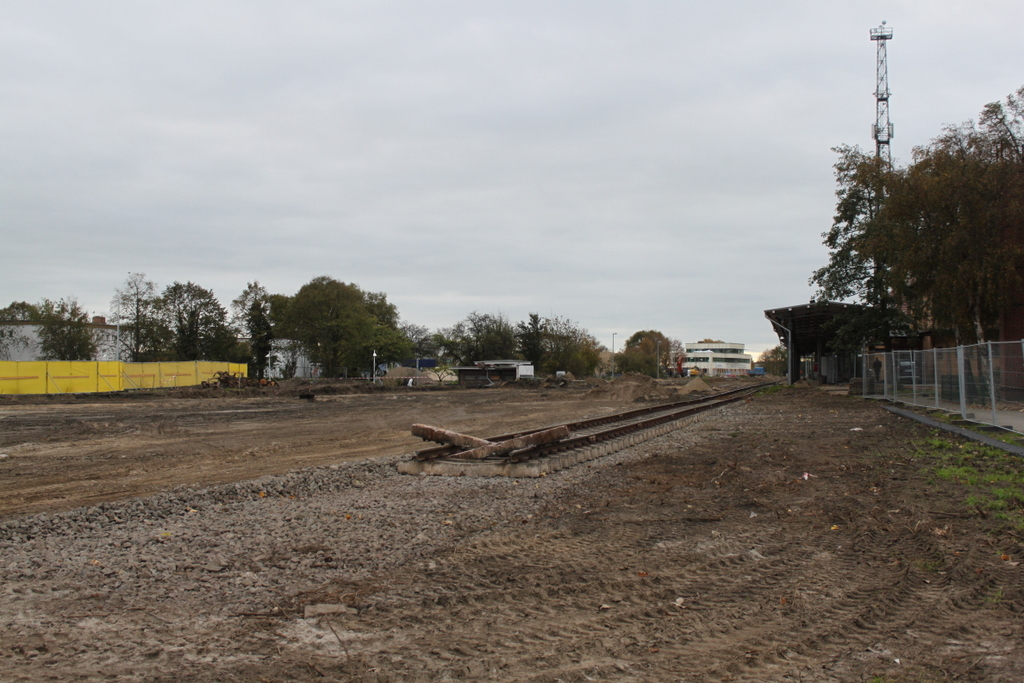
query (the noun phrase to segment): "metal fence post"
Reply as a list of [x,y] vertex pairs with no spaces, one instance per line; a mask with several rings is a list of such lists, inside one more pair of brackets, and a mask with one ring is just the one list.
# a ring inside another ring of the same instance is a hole
[[866,345],[860,355],[860,396],[867,396],[867,348]]
[[992,425],[997,426],[996,398],[995,375],[994,369],[995,361],[993,353],[992,341],[987,342],[989,361],[989,378],[990,394],[992,418]]
[[[867,371],[868,367],[867,362],[867,348],[865,345],[861,354],[862,376],[862,396],[868,396],[868,390]],[[1024,346],[1024,341],[1022,341],[1022,346]]]
[[962,419],[966,419],[966,392],[965,385],[964,356],[964,346],[957,346],[957,360],[958,380],[959,392],[960,410]]
[[897,366],[896,352],[894,351],[888,353],[888,362],[886,366],[891,366],[891,370],[887,367],[886,377],[886,397],[888,397],[888,391],[891,386],[892,396],[891,400],[895,402],[896,398],[897,386],[896,366]]
[[910,368],[911,370],[912,388],[913,404],[917,406],[917,376],[918,360],[916,351],[911,351],[910,354],[911,360],[911,364]]
[[935,400],[935,407],[939,409],[940,393],[938,367],[938,357],[937,348],[933,347],[933,376]]

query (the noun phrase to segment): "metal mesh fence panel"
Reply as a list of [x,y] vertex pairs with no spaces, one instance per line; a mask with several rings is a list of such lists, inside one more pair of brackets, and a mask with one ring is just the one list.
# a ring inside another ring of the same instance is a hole
[[864,396],[955,412],[965,419],[1007,428],[1024,434],[1024,340],[1017,342],[994,342],[944,349],[866,353],[860,356]]

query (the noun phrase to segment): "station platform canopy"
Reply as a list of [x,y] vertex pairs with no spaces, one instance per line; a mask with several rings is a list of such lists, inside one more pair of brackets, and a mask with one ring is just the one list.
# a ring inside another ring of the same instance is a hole
[[800,378],[800,358],[813,355],[815,359],[814,366],[820,367],[828,345],[835,336],[831,323],[839,315],[848,310],[860,308],[857,304],[823,301],[765,310],[764,315],[771,322],[776,333],[787,349],[788,357],[788,375],[791,383]]

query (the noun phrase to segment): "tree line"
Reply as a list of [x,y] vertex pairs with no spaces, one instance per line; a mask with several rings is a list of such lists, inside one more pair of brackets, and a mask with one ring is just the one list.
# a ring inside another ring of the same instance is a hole
[[[320,368],[321,377],[350,376],[370,369],[373,359],[389,365],[413,358],[436,358],[441,366],[467,365],[480,360],[520,359],[530,361],[541,375],[565,370],[579,376],[592,375],[599,367],[606,348],[585,328],[568,318],[530,313],[525,321],[513,322],[503,314],[473,312],[454,325],[434,330],[402,320],[396,307],[383,292],[370,292],[327,276],[314,277],[293,295],[273,294],[258,282],[252,282],[225,308],[210,290],[192,282],[175,282],[162,289],[142,273],[133,273],[114,291],[109,322],[118,328],[119,359],[132,362],[212,360],[248,363],[251,376],[265,377],[273,363],[286,378],[294,375],[301,355]],[[99,339],[88,315],[73,297],[56,301],[44,299],[38,303],[15,302],[0,311],[0,360],[29,342],[13,323],[32,323],[36,328],[42,360],[88,360],[97,356]],[[673,360],[682,353],[682,345],[654,329],[634,333],[615,357],[616,371],[665,375]]]
[[1024,90],[1023,86],[1003,101],[986,104],[977,121],[948,126],[930,142],[914,149],[912,162],[903,168],[849,146],[834,148],[840,157],[835,165],[837,204],[833,227],[822,236],[829,251],[829,262],[810,277],[820,300],[854,300],[866,306],[843,315],[837,325],[837,348],[857,349],[864,343],[889,345],[891,337],[927,331],[946,333],[961,345],[994,339],[1002,309],[1013,302],[1024,272]]

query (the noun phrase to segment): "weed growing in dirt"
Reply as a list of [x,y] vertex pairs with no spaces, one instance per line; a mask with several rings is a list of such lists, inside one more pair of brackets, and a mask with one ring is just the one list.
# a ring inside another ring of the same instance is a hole
[[943,562],[938,560],[912,560],[912,563],[924,572],[935,574],[942,570],[944,566]]
[[785,390],[789,387],[781,384],[776,384],[771,386],[763,388],[755,393],[755,396],[768,396]]
[[957,484],[967,489],[963,504],[983,517],[990,517],[1003,523],[1003,528],[1019,532],[1024,531],[1024,465],[1019,458],[998,449],[974,443],[960,443],[937,433],[913,443],[913,457],[932,459],[926,470],[931,476],[931,481],[941,480]]

